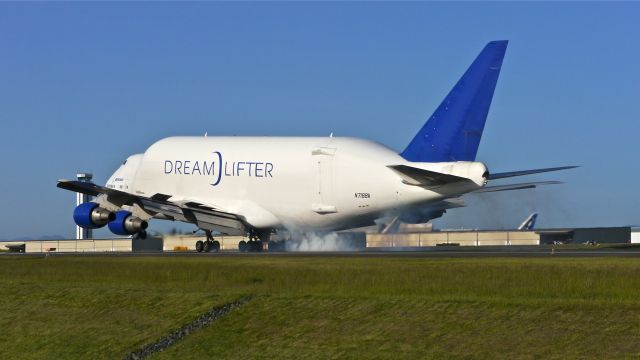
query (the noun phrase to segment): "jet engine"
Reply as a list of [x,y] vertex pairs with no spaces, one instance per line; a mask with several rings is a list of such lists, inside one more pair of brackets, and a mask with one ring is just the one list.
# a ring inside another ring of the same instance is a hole
[[120,210],[115,213],[115,219],[109,222],[108,226],[109,230],[115,234],[120,235],[126,235],[143,234],[145,229],[148,227],[148,223],[140,218],[133,216],[131,212],[124,210]]
[[97,203],[88,202],[78,205],[74,210],[73,217],[76,224],[81,227],[87,229],[94,229],[99,228],[116,219],[116,214],[110,211],[100,207]]

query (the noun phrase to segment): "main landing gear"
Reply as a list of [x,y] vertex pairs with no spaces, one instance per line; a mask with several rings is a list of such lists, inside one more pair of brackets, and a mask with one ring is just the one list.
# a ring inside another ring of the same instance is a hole
[[245,241],[243,240],[238,243],[238,248],[240,252],[262,252],[264,247],[264,243],[268,242],[272,230],[259,230],[253,229],[248,233],[249,241]]
[[243,240],[238,243],[238,248],[240,252],[261,252],[263,249],[263,243],[262,241],[258,239],[259,240],[250,239],[249,241],[245,241]]
[[210,230],[205,230],[206,237],[206,241],[200,241],[202,240],[197,241],[195,246],[197,252],[219,252],[220,248],[220,243],[214,239]]

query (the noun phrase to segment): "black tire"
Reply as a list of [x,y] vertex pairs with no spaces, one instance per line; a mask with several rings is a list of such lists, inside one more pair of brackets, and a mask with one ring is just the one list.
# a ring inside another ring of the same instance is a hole
[[206,252],[210,252],[212,250],[213,246],[211,241],[205,241],[203,245],[203,251]]
[[211,249],[215,252],[219,252],[220,250],[220,246],[221,248],[220,242],[216,241],[213,241],[212,246],[214,247]]
[[138,239],[144,239],[142,240],[146,239],[147,236],[147,232],[144,230],[142,230],[136,234]]
[[248,246],[246,241],[242,240],[238,243],[238,248],[240,252],[246,252],[248,250]]
[[204,243],[203,241],[198,240],[195,245],[196,251],[199,253],[203,251]]

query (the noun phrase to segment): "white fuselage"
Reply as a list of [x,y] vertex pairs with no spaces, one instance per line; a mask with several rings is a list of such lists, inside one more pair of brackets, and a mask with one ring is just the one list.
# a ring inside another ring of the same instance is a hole
[[[398,213],[409,208],[460,195],[484,186],[486,167],[480,162],[424,163],[408,162],[391,149],[371,141],[353,138],[309,137],[172,137],[155,142],[145,153],[131,156],[109,179],[106,186],[144,197],[151,197],[157,194],[169,195],[172,202],[196,202],[241,216],[251,226],[257,228],[293,228],[309,230],[331,230],[370,225],[377,218]],[[387,166],[404,165],[467,178],[472,181],[431,188],[404,184],[400,176]]]

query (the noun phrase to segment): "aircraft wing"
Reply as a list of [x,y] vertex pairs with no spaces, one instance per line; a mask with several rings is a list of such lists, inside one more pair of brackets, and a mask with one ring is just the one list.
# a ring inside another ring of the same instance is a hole
[[93,183],[80,181],[68,180],[58,180],[57,187],[71,191],[83,193],[94,197],[103,194],[107,195],[112,202],[120,206],[125,205],[132,205],[138,198],[137,196],[121,191],[97,185]]
[[191,222],[203,229],[219,231],[226,234],[240,234],[244,232],[245,222],[241,216],[226,212],[211,205],[190,201],[172,202],[171,195],[163,194],[156,194],[151,197],[146,197],[132,194],[118,190],[109,188],[92,183],[70,180],[59,180],[56,187],[93,196],[105,195],[108,201],[118,206],[128,205],[130,206],[137,205],[155,217],[169,220]]
[[399,221],[406,223],[416,224],[417,223],[425,223],[433,219],[441,217],[449,209],[457,208],[466,206],[463,199],[458,197],[459,198],[450,198],[427,204],[406,208],[399,216]]

